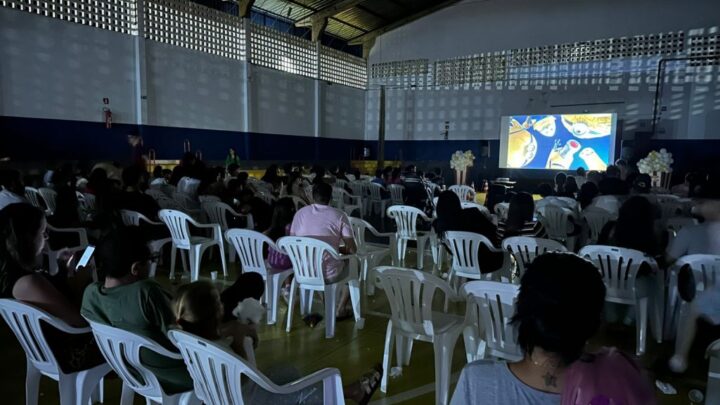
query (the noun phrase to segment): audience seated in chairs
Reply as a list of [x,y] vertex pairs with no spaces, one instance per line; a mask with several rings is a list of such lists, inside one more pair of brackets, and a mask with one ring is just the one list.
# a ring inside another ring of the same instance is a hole
[[[263,232],[268,237],[275,242],[282,237],[290,235],[291,228],[296,210],[292,199],[288,198],[282,198],[276,202],[274,207],[271,225],[268,229]],[[273,270],[286,270],[291,268],[292,264],[289,257],[283,253],[277,251],[269,246],[267,258],[268,263]]]
[[[342,254],[354,254],[356,250],[352,229],[346,214],[341,211],[329,206],[332,196],[332,187],[325,183],[315,184],[313,191],[314,204],[302,208],[296,213],[291,226],[290,235],[311,237],[324,241],[337,250]],[[345,278],[348,271],[343,262],[330,257],[324,260],[323,266],[326,282],[331,283]],[[348,303],[350,297],[348,289],[343,286],[336,314],[338,319],[346,319],[352,317],[353,312]],[[344,245],[341,249],[341,241]]]
[[657,257],[664,253],[667,242],[667,232],[658,230],[655,225],[656,211],[651,203],[644,196],[633,196],[624,202],[619,211],[618,219],[607,223],[600,234],[598,243],[602,245],[608,245],[638,250],[650,256]]
[[[509,364],[503,361],[481,360],[468,364],[463,370],[451,401],[453,405],[481,403],[486,404],[579,404],[602,403],[647,404],[654,403],[654,392],[631,359],[612,350],[603,350],[595,354],[585,354],[586,343],[597,331],[601,323],[606,288],[594,264],[571,253],[547,253],[534,260],[522,278],[513,323],[518,327],[518,342],[524,353],[524,360]],[[582,402],[575,402],[575,398],[582,398]]]
[[[46,271],[39,271],[41,255],[47,236],[45,215],[41,210],[26,203],[10,204],[0,211],[0,298],[11,298],[28,303],[46,311],[72,326],[79,327],[88,326],[80,315],[79,304],[82,291],[91,280],[91,275],[87,269],[74,270],[74,261],[67,257],[62,262],[68,266],[52,278]],[[76,335],[67,334],[45,324],[42,329],[63,373],[75,372],[91,368],[104,362],[100,352],[91,333]],[[67,277],[69,272],[74,272],[72,278]]]
[[[178,296],[175,302],[175,314],[178,325],[183,330],[226,347],[242,357],[247,358],[243,345],[245,336],[252,336],[255,348],[258,344],[257,334],[248,332],[254,330],[255,325],[246,325],[236,319],[224,320],[222,314],[227,312],[216,288],[211,283],[199,281],[181,287],[178,291]],[[294,404],[298,403],[319,404],[323,402],[323,387],[320,383],[294,394],[282,395],[267,392],[249,380],[243,383],[243,397],[248,403],[267,404]],[[363,405],[367,403],[379,385],[383,370],[378,366],[362,377],[359,381],[345,386],[343,390],[345,397]],[[274,367],[264,374],[276,384],[283,385],[303,377],[298,370],[288,364]]]
[[270,227],[272,216],[272,207],[260,198],[255,196],[252,190],[246,188],[239,192],[239,205],[240,213],[245,215],[252,214],[255,225],[255,230],[262,232]]
[[[432,225],[437,234],[442,237],[446,231],[458,231],[471,232],[483,235],[494,245],[498,246],[497,233],[497,228],[488,217],[476,208],[469,208],[463,209],[459,197],[452,191],[447,190],[442,192],[438,198],[436,210],[436,217]],[[504,256],[502,252],[491,252],[485,245],[480,245],[479,259],[482,264],[481,269],[490,272],[500,269],[503,266]]]
[[535,217],[535,207],[533,197],[529,193],[521,192],[513,195],[510,201],[507,219],[499,221],[497,228],[497,240],[500,241],[508,237],[515,236],[526,236],[543,237],[545,233],[543,226]]
[[0,210],[11,204],[27,202],[24,196],[25,194],[24,187],[25,187],[22,181],[21,174],[18,170],[10,169],[0,169]]
[[611,165],[607,167],[604,178],[600,180],[598,186],[600,194],[605,195],[627,195],[629,191],[628,185],[621,177],[621,170],[617,166]]
[[581,209],[583,209],[591,205],[593,200],[599,193],[598,188],[596,184],[590,181],[586,181],[581,187],[577,195],[577,201],[579,202]]
[[409,165],[406,170],[402,184],[404,187],[405,204],[411,206],[415,207],[424,211],[425,209],[426,203],[428,196],[422,181],[422,176],[418,174],[416,165]]

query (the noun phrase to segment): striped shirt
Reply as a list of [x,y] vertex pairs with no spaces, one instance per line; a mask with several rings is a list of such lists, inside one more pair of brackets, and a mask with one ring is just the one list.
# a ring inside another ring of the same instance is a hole
[[508,230],[505,221],[500,221],[497,226],[497,236],[500,241],[508,237],[516,236],[520,236],[545,237],[545,231],[542,225],[539,221],[527,221],[521,230]]

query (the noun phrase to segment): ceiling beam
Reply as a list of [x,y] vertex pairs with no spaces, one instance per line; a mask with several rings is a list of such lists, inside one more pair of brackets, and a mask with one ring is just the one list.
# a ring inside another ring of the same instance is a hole
[[362,45],[368,41],[373,40],[379,36],[402,26],[408,23],[426,16],[460,1],[461,0],[446,0],[430,7],[424,9],[416,13],[384,26],[352,39],[347,42],[351,45]]
[[299,20],[294,24],[298,27],[305,27],[312,26],[315,21],[319,21],[326,19],[351,8],[361,3],[366,0],[338,0],[323,8],[319,9],[312,14]]
[[241,18],[245,18],[250,17],[250,12],[254,4],[255,0],[240,0],[237,2],[238,6],[238,11],[239,15]]
[[312,42],[317,42],[326,28],[328,23],[328,17],[320,20],[314,19],[311,28],[311,38]]

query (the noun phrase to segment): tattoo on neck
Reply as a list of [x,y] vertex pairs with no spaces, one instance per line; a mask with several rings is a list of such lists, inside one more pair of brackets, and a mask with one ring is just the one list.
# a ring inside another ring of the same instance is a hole
[[546,387],[557,387],[557,377],[553,374],[549,372],[543,375],[544,382]]

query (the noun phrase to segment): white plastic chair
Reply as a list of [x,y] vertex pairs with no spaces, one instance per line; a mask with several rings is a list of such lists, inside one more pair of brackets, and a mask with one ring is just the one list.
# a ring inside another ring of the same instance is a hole
[[462,292],[467,301],[466,317],[465,322],[466,326],[463,332],[466,351],[467,363],[478,360],[488,356],[505,359],[511,362],[517,362],[524,358],[523,352],[517,342],[517,329],[510,323],[515,311],[515,305],[519,291],[518,285],[489,281],[472,281],[463,285]]
[[361,180],[357,180],[355,181],[351,181],[348,185],[352,192],[352,195],[355,196],[360,197],[363,207],[363,211],[365,215],[369,215],[368,208],[368,204],[369,200],[368,195],[368,182]]
[[403,196],[405,187],[401,185],[395,184],[391,184],[386,188],[390,191],[391,201],[391,205],[404,205],[404,198]]
[[720,339],[711,343],[707,348],[705,357],[709,359],[709,363],[707,381],[706,387],[705,404],[716,404],[720,403]]
[[359,211],[360,217],[363,218],[363,205],[360,197],[354,196],[350,194],[343,188],[333,187],[332,192],[332,205],[336,208],[344,212],[349,216],[355,211]]
[[[142,222],[155,226],[163,226],[165,223],[152,221],[139,212],[128,210],[120,210],[121,218],[125,226],[140,226],[141,222]],[[172,242],[172,238],[164,238],[160,239],[152,240],[148,242],[148,246],[152,254],[161,254],[163,247],[167,244]],[[156,273],[157,265],[157,261],[153,260],[149,272],[149,277],[154,278]],[[175,258],[177,253],[176,247],[171,244],[171,257]],[[183,256],[183,262],[184,268],[187,268],[186,263]]]
[[263,374],[250,362],[231,352],[226,348],[215,343],[180,330],[171,330],[168,334],[171,341],[179,348],[195,386],[195,392],[198,398],[207,404],[220,405],[242,405],[246,403],[252,403],[250,399],[244,398],[240,382],[243,375],[264,390],[280,395],[296,394],[310,388],[319,383],[323,383],[323,403],[327,405],[344,405],[344,400],[342,380],[339,370],[326,368],[292,382],[279,386]]
[[459,198],[461,202],[466,201],[475,201],[475,197],[476,193],[472,187],[465,185],[451,185],[448,189],[456,194]]
[[66,252],[71,254],[85,250],[89,244],[86,228],[56,228],[48,224],[47,227],[48,232],[51,240],[57,233],[75,234],[78,240],[78,244],[74,246],[68,246],[62,247],[57,250],[52,250],[49,243],[45,243],[44,253],[48,255],[48,269],[50,274],[53,275],[57,274],[59,270],[58,259],[61,253]]
[[54,214],[56,208],[57,192],[51,188],[43,187],[38,189],[39,193],[46,205],[48,214],[50,215]]
[[292,199],[296,211],[308,205],[308,203],[300,197],[292,195],[288,197]]
[[198,200],[202,206],[203,203],[214,202],[220,202],[222,201],[220,197],[213,195],[200,195],[198,196]]
[[[636,355],[640,356],[645,353],[647,334],[647,325],[650,312],[649,305],[649,297],[652,291],[645,291],[637,286],[636,278],[641,265],[645,263],[657,269],[657,264],[654,259],[637,250],[599,245],[591,245],[582,248],[578,254],[588,258],[597,266],[604,280],[606,287],[606,301],[619,304],[634,306],[636,310]],[[660,327],[659,323],[652,326]]]
[[350,173],[346,174],[346,178],[351,182],[355,181],[357,180],[355,176],[352,174],[348,174]]
[[417,268],[422,270],[424,263],[424,252],[425,246],[430,238],[430,232],[425,232],[417,231],[417,222],[419,217],[427,222],[432,222],[420,209],[411,206],[399,205],[390,207],[386,210],[389,217],[395,220],[396,226],[396,254],[394,257],[400,264],[404,264],[408,241],[413,240],[417,242]]
[[[254,230],[254,222],[252,214],[247,215],[238,213],[228,205],[220,201],[201,202],[201,208],[209,223],[219,224],[222,232],[224,233],[230,228],[226,218],[228,213],[235,217],[241,217],[246,219],[246,229]],[[230,262],[235,262],[235,251],[232,249],[227,249],[226,245],[226,249]]]
[[273,270],[263,257],[263,250],[265,245],[279,251],[281,251],[270,238],[263,234],[249,229],[231,229],[225,232],[225,238],[238,254],[239,256],[243,272],[254,272],[260,274],[263,278],[265,282],[265,292],[262,298],[267,306],[267,323],[271,325],[277,323],[277,316],[278,300],[283,283],[293,272],[292,268],[284,270]]
[[276,200],[276,198],[270,192],[266,190],[261,188],[255,194],[255,196],[259,198],[267,204],[269,205],[273,205],[273,204]]
[[111,369],[108,364],[102,364],[86,370],[68,374],[63,373],[42,331],[41,321],[67,334],[82,334],[91,332],[90,327],[80,328],[71,327],[61,320],[34,306],[18,301],[10,299],[0,299],[0,312],[8,325],[16,336],[26,355],[26,385],[25,389],[27,405],[37,404],[40,394],[40,379],[43,374],[59,383],[59,404],[64,405],[84,405],[88,404],[94,392],[101,396],[103,378]]
[[[335,319],[338,287],[344,283],[348,283],[356,325],[361,329],[364,325],[364,320],[361,316],[359,282],[356,267],[352,266],[355,256],[351,255],[340,256],[334,248],[324,241],[308,237],[293,237],[281,237],[276,245],[289,256],[293,266],[294,277],[291,286],[286,331],[290,333],[292,322],[292,317],[297,287],[300,288],[300,297],[301,311],[303,315],[312,313],[313,292],[320,292],[324,294],[326,331],[326,338],[334,338],[335,330]],[[326,283],[323,270],[323,261],[330,258],[338,260],[350,259],[350,269],[346,277],[331,284]]]
[[[201,224],[195,221],[188,215],[179,211],[162,209],[159,213],[159,218],[169,228],[174,247],[183,250],[187,250],[189,255],[191,275],[191,282],[198,280],[202,256],[205,250],[212,246],[218,246],[224,276],[227,277],[227,272],[224,245],[221,228],[219,224]],[[211,238],[195,236],[190,235],[190,224],[198,228],[213,229],[213,235]],[[174,254],[171,258],[171,268],[170,279],[174,278],[175,262]]]
[[385,266],[376,268],[381,285],[387,295],[391,310],[391,318],[388,322],[386,333],[383,360],[383,375],[381,383],[381,391],[387,394],[388,377],[390,372],[392,351],[394,340],[398,367],[409,366],[414,339],[430,343],[434,345],[435,382],[435,404],[447,404],[453,352],[458,338],[464,326],[464,319],[460,316],[432,310],[433,297],[438,289],[443,292],[446,299],[456,299],[457,296],[447,283],[438,277],[416,270]]
[[568,244],[570,241],[569,234],[572,228],[571,215],[572,211],[566,208],[551,204],[548,204],[540,209],[538,213],[539,219],[545,229],[548,238],[562,242],[569,248]]
[[336,177],[333,187],[343,188],[343,189],[348,185],[348,181],[341,179],[337,179]]
[[[201,219],[200,216],[202,212],[200,208],[200,204],[196,197],[190,194],[182,192],[174,192],[172,200],[181,208],[178,210],[182,211],[197,220]],[[160,200],[157,204],[161,205]]]
[[50,214],[45,206],[41,203],[42,197],[39,192],[37,188],[29,187],[25,187],[25,196],[28,201],[32,205],[46,212],[46,214]]
[[141,350],[148,350],[170,359],[183,360],[180,354],[171,352],[152,340],[121,329],[88,320],[96,341],[101,352],[112,369],[123,382],[120,401],[120,405],[132,405],[135,392],[147,399],[145,400],[165,405],[180,405],[201,404],[200,400],[190,391],[174,394],[167,394],[162,388],[156,376],[141,361]]
[[[357,249],[356,254],[360,263],[360,281],[365,283],[365,289],[366,295],[374,295],[375,284],[374,267],[387,255],[394,251],[395,239],[395,233],[380,233],[371,225],[362,219],[349,217]],[[389,245],[367,242],[365,236],[368,231],[374,236],[378,238],[389,238]]]
[[368,199],[369,212],[370,216],[375,211],[375,207],[378,207],[381,218],[384,219],[386,210],[389,203],[390,203],[390,199],[382,199],[382,191],[385,191],[386,189],[380,185],[375,183],[368,183],[369,201]]
[[188,177],[182,177],[178,182],[176,189],[177,192],[184,193],[191,196],[196,196],[201,182],[200,180]]
[[613,219],[613,215],[604,209],[592,206],[588,206],[583,210],[581,215],[588,227],[587,244],[596,244],[604,226]]
[[[476,233],[456,231],[447,231],[445,234],[445,243],[449,247],[452,254],[452,263],[447,282],[457,290],[461,278],[475,280],[487,279],[492,277],[500,282],[502,276],[510,277],[509,271],[510,267],[510,253],[494,247],[490,241],[485,236]],[[480,245],[483,245],[492,252],[502,252],[504,257],[502,269],[482,275],[479,253]]]
[[493,210],[494,210],[495,215],[497,215],[498,219],[503,220],[507,219],[508,214],[509,210],[509,203],[497,203],[494,208]]
[[502,248],[508,251],[514,256],[518,269],[518,280],[522,277],[528,266],[536,257],[547,252],[556,252],[554,251],[566,252],[567,248],[562,244],[554,240],[532,237],[518,236],[504,239],[502,243]]

